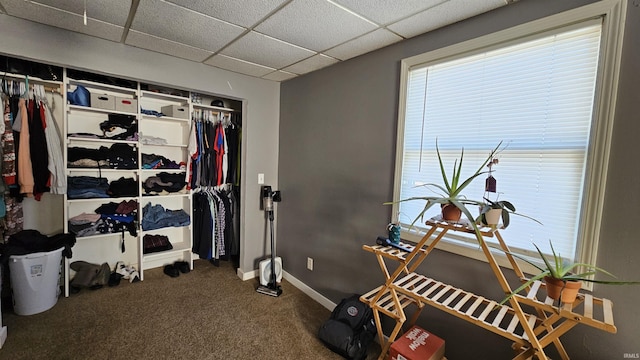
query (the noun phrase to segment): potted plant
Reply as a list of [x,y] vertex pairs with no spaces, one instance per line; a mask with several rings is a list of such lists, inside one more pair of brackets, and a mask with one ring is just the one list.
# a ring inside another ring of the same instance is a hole
[[508,227],[510,223],[510,215],[518,215],[529,219],[541,224],[539,221],[529,216],[523,214],[517,213],[514,205],[510,202],[505,200],[493,201],[485,197],[484,199],[483,197],[484,203],[480,206],[479,215],[476,221],[479,224],[485,225],[496,229],[501,219],[503,229]]
[[[418,219],[422,219],[427,210],[438,203],[441,207],[443,220],[448,221],[455,222],[459,221],[463,212],[474,228],[476,227],[475,218],[468,209],[466,205],[473,205],[480,206],[484,202],[468,199],[460,193],[477,177],[485,173],[483,169],[495,156],[499,152],[502,142],[495,147],[475,172],[470,176],[465,179],[461,179],[464,154],[464,147],[461,151],[460,159],[455,161],[451,177],[449,178],[445,169],[439,149],[437,139],[436,142],[436,150],[443,184],[428,183],[420,186],[430,187],[438,190],[439,194],[435,196],[413,197],[400,200],[398,202],[420,200],[426,201],[425,206],[413,221],[411,227]],[[384,203],[387,204],[393,204],[394,202]]]
[[[617,285],[623,285],[640,284],[640,282],[634,281],[617,281],[595,280],[589,277],[599,272],[615,279],[615,276],[603,269],[591,264],[569,262],[556,253],[550,240],[552,255],[551,261],[544,255],[537,245],[534,245],[543,262],[543,267],[528,259],[512,253],[510,254],[530,264],[540,270],[538,274],[529,279],[516,289],[509,294],[500,303],[501,306],[513,296],[532,284],[534,282],[538,280],[544,280],[546,284],[547,293],[549,297],[562,303],[573,303],[580,288],[583,281],[595,283]],[[584,269],[579,273],[574,273],[580,266]]]
[[515,206],[510,202],[505,200],[493,201],[485,197],[484,202],[480,207],[479,215],[476,221],[477,223],[491,227],[496,229],[501,219],[502,221],[502,228],[508,228],[510,221],[510,213],[515,214]]

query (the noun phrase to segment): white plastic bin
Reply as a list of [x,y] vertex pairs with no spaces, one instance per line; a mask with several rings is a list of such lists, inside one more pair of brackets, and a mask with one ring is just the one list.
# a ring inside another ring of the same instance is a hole
[[10,277],[13,294],[14,312],[19,315],[30,315],[40,313],[50,309],[56,304],[60,293],[58,283],[61,266],[62,248],[48,252],[42,252],[23,255],[12,255],[9,259]]

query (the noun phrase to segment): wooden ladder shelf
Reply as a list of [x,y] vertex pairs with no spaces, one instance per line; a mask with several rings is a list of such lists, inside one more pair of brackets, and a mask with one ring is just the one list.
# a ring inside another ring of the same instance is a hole
[[[617,331],[613,321],[612,302],[607,299],[599,299],[581,292],[573,304],[554,305],[554,300],[547,297],[544,284],[538,281],[509,300],[508,304],[501,305],[497,302],[438,281],[414,272],[449,230],[476,233],[462,225],[430,220],[426,223],[429,229],[423,238],[416,244],[401,243],[409,252],[389,246],[375,245],[364,245],[363,249],[375,254],[385,278],[384,284],[361,296],[362,301],[369,304],[373,311],[382,351],[378,360],[383,360],[407,320],[404,309],[413,304],[417,309],[408,323],[409,328],[414,324],[425,305],[434,307],[513,341],[512,346],[516,353],[514,360],[533,358],[547,360],[544,348],[553,343],[562,359],[569,360],[568,356],[559,338],[579,323],[613,333]],[[483,230],[477,235],[481,247],[503,291],[508,295],[512,291],[484,238],[495,236],[516,274],[522,281],[526,281],[524,274],[511,254],[510,250],[497,230]],[[381,314],[395,320],[395,325],[387,341],[383,334]],[[390,274],[385,258],[399,263],[394,272]]]

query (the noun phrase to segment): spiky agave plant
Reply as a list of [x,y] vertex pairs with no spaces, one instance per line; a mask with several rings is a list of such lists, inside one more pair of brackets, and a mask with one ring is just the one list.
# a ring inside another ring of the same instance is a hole
[[394,202],[389,202],[384,204],[392,204],[402,202],[419,200],[426,201],[425,206],[411,223],[411,228],[418,220],[422,220],[428,209],[437,204],[443,205],[452,204],[462,211],[477,232],[479,231],[475,223],[475,218],[468,209],[466,205],[474,205],[478,206],[483,205],[482,201],[471,200],[460,194],[474,179],[487,172],[483,170],[501,149],[502,141],[493,149],[474,173],[465,179],[461,179],[464,154],[464,148],[462,148],[460,158],[455,160],[452,173],[450,178],[448,177],[436,139],[436,149],[443,185],[434,183],[428,183],[421,186],[436,188],[440,193],[436,196],[424,196],[412,197]]
[[[571,262],[561,257],[559,253],[556,253],[550,240],[549,241],[552,253],[552,261],[549,261],[536,244],[534,245],[539,255],[543,262],[542,266],[526,258],[514,253],[510,254],[528,263],[541,271],[525,282],[519,287],[506,296],[500,303],[501,306],[512,297],[529,286],[534,282],[548,276],[564,282],[571,281],[581,281],[601,284],[618,285],[635,285],[640,284],[638,281],[618,281],[596,280],[590,277],[599,272],[604,274],[612,278],[616,278],[613,274],[603,269],[591,264]],[[583,272],[576,273],[572,272],[581,268]]]

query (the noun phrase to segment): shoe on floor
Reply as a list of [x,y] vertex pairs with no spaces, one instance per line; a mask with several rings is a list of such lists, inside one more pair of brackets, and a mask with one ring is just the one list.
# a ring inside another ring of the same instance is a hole
[[111,272],[111,269],[108,263],[107,264],[106,262],[101,265],[99,270],[93,280],[90,286],[91,289],[95,288],[97,289],[102,287],[103,286],[108,284]]
[[171,277],[178,277],[180,273],[179,271],[174,265],[170,264],[171,265],[166,265],[163,270],[165,274]]
[[186,273],[190,272],[190,270],[189,263],[185,261],[178,261],[174,263],[174,267],[177,269],[182,273]]
[[114,271],[114,272],[111,273],[109,277],[108,284],[109,287],[113,287],[119,285],[121,280],[123,277],[122,275]]
[[126,267],[122,261],[118,261],[116,264],[114,272],[121,275],[123,279],[128,280],[130,274]]

